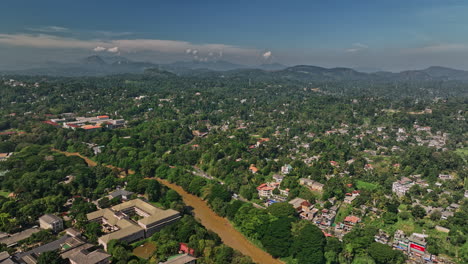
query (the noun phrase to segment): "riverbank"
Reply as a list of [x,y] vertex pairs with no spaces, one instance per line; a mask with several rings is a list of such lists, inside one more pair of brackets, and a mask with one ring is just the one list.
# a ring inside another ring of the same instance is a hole
[[[160,179],[149,178],[147,179],[157,180],[162,184],[176,191],[183,199],[184,203],[188,206],[193,208],[194,217],[206,228],[218,234],[224,244],[237,250],[243,254],[252,258],[253,261],[260,264],[284,264],[284,262],[274,258],[269,254],[248,240],[244,235],[234,228],[228,220],[218,215],[200,198],[187,192],[181,187],[166,180]],[[56,149],[52,149],[55,151],[63,154],[67,156],[77,156],[83,159],[91,167],[97,166],[96,162],[76,152],[74,153],[61,151]],[[107,165],[107,167],[123,170],[111,165]],[[129,174],[133,174],[133,171],[129,171]]]
[[232,226],[230,222],[225,218],[219,216],[210,209],[205,201],[194,195],[188,193],[183,188],[164,179],[156,179],[161,183],[174,190],[180,195],[181,195],[185,204],[193,208],[193,213],[196,219],[206,228],[218,234],[222,240],[224,244],[231,247],[252,258],[254,262],[262,264],[285,264],[281,261],[274,258],[270,255],[256,246]]

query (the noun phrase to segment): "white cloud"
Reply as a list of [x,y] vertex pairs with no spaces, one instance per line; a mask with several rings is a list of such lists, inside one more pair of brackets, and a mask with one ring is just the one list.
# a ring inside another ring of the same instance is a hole
[[272,56],[272,52],[270,51],[266,51],[268,52],[264,52],[262,55],[262,56],[264,59],[268,59]]
[[65,37],[46,34],[0,34],[0,45],[45,49],[68,49],[101,50],[99,47],[105,48],[108,52],[143,53],[153,52],[168,55],[176,55],[189,54],[193,56],[200,56],[200,54],[208,54],[211,52],[220,57],[226,56],[238,60],[242,58],[249,59],[257,57],[263,53],[257,49],[240,47],[231,45],[221,44],[196,44],[185,41],[164,40],[154,39],[111,39],[113,40],[93,39],[83,40],[71,37]]
[[68,32],[69,30],[68,28],[57,26],[43,26],[41,27],[33,27],[25,28],[30,31],[49,33],[60,32]]
[[115,53],[119,52],[119,48],[116,46],[117,47],[108,48],[107,50],[108,52]]
[[370,46],[360,43],[354,43],[351,48],[346,49],[346,52],[353,53],[368,49],[369,47]]
[[93,49],[95,52],[100,52],[105,50],[107,49],[101,46],[98,46]]

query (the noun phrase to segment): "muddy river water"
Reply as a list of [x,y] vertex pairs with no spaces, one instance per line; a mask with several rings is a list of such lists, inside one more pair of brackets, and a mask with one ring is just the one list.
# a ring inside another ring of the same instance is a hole
[[[224,244],[237,250],[243,254],[251,257],[254,262],[262,264],[285,264],[281,261],[274,258],[266,252],[256,246],[247,239],[238,231],[233,227],[227,219],[219,216],[210,209],[205,201],[194,195],[187,193],[182,187],[162,179],[156,179],[161,183],[174,190],[180,195],[181,195],[185,204],[193,208],[192,212],[193,212],[195,218],[206,228],[218,234]],[[53,150],[68,156],[77,156],[83,158],[90,167],[97,166],[96,162],[78,153],[65,152],[56,150]],[[109,165],[109,167],[115,168],[114,167]]]

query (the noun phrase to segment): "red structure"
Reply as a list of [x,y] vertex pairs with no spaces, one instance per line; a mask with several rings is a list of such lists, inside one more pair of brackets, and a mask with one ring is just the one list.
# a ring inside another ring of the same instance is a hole
[[181,252],[185,252],[183,253],[191,255],[193,256],[195,252],[194,249],[187,247],[189,246],[185,243],[179,243],[180,245],[179,251]]

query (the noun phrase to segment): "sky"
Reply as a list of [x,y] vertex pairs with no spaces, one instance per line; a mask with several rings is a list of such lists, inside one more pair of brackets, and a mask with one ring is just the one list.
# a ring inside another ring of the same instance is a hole
[[468,1],[454,0],[332,0],[323,1],[301,0],[239,0],[233,1],[213,0],[169,0],[165,1],[93,0],[68,1],[64,0],[1,0],[0,5],[0,69],[26,68],[50,62],[76,62],[89,55],[113,56],[118,55],[134,60],[161,63],[196,60],[203,61],[225,60],[246,65],[257,65],[265,63],[279,63],[287,65],[305,64],[327,67],[350,67],[362,70],[387,70],[396,71],[423,68],[434,65],[468,69]]

